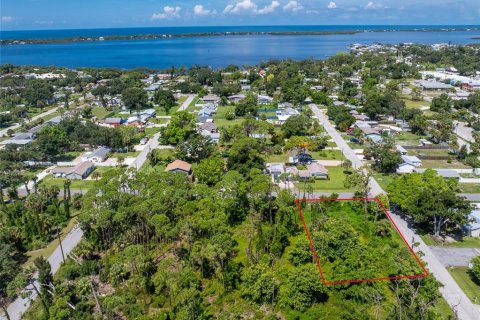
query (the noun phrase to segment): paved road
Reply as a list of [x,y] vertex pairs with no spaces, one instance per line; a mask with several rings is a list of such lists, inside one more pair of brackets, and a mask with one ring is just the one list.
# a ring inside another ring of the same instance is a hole
[[[20,320],[23,313],[27,311],[30,306],[32,300],[36,299],[36,294],[33,292],[30,299],[24,299],[20,297],[10,304],[7,309],[11,320]],[[75,227],[66,237],[62,242],[62,245],[65,256],[67,256],[76,246],[80,241],[84,232],[79,228]],[[52,269],[52,274],[55,274],[59,269],[63,261],[62,255],[59,245],[48,259]],[[0,319],[6,319],[6,316],[1,316]],[[39,286],[38,282],[35,282],[35,286]]]
[[145,147],[140,153],[135,160],[129,166],[129,168],[134,168],[138,171],[143,165],[146,161],[148,155],[151,150],[158,148],[159,144],[158,138],[159,140],[160,133],[156,133],[148,142],[145,146]]
[[197,95],[192,94],[188,95],[187,101],[186,99],[183,104],[179,107],[178,111],[183,111],[187,109],[190,104],[196,96]]
[[453,267],[468,266],[471,260],[475,257],[480,256],[480,249],[472,248],[459,248],[437,247],[430,247],[430,248],[445,267]]
[[[450,306],[457,311],[459,319],[464,320],[476,320],[480,319],[480,312],[468,298],[455,281],[433,252],[413,230],[409,229],[406,221],[396,214],[391,213],[392,218],[395,223],[404,236],[407,241],[413,240],[419,244],[418,250],[424,252],[423,260],[427,262],[429,270],[435,277],[444,286],[439,289],[442,295]],[[346,143],[321,110],[315,106],[312,106],[312,110],[326,130],[344,154],[346,158],[350,160],[354,168],[360,168],[362,163],[355,154],[348,144]],[[376,196],[385,192],[372,177],[370,183],[372,196]]]
[[[345,158],[349,159],[352,163],[352,167],[355,169],[361,168],[363,165],[362,161],[360,160],[352,149],[329,121],[326,115],[317,106],[312,106],[312,110],[315,115],[318,119],[327,132],[343,153]],[[372,178],[370,184],[371,194],[374,196],[381,194],[385,192],[376,181],[376,180]]]
[[[26,121],[26,123],[29,123],[41,118],[45,117],[57,111],[59,107],[55,107],[47,111],[36,116],[32,117],[30,121]],[[18,123],[7,128],[0,130],[0,137],[2,137],[7,134],[7,131],[11,129],[14,130],[18,129],[21,125],[22,124]]]

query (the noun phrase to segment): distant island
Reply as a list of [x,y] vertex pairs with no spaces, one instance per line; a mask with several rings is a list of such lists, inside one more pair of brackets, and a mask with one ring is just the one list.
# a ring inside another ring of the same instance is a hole
[[[59,38],[27,39],[10,39],[0,40],[0,45],[13,45],[36,44],[51,44],[81,42],[108,41],[143,40],[169,38],[209,37],[226,36],[254,36],[263,35],[284,36],[335,35],[350,35],[368,32],[441,32],[464,31],[473,31],[480,30],[478,27],[462,27],[448,28],[420,28],[410,29],[406,28],[392,29],[366,29],[338,30],[316,31],[259,31],[221,32],[205,32],[191,33],[169,34],[149,34],[127,35],[120,35],[98,36],[94,37],[90,36],[83,36]],[[480,37],[474,37],[475,41]]]

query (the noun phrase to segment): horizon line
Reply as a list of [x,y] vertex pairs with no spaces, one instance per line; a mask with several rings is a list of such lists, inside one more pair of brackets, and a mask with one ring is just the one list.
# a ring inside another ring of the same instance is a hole
[[201,28],[224,27],[317,27],[327,27],[325,26],[338,27],[352,26],[361,27],[376,27],[380,26],[391,27],[463,27],[480,27],[480,24],[264,24],[266,25],[261,24],[257,25],[253,24],[248,24],[246,25],[190,25],[168,26],[140,26],[118,27],[88,27],[80,28],[82,27],[50,29],[6,29],[0,30],[0,32],[13,32],[36,31],[54,31],[77,30],[101,30],[124,29],[144,29],[167,28]]

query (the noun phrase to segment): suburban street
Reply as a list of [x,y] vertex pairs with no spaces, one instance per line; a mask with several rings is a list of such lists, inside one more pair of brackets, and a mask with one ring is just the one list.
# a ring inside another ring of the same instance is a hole
[[[36,116],[32,117],[30,121],[26,121],[26,123],[29,123],[41,118],[45,117],[51,114],[56,112],[59,108],[58,106]],[[20,123],[17,123],[7,128],[0,130],[0,137],[2,137],[7,134],[7,131],[11,129],[14,130],[18,129],[21,125]]]
[[[443,286],[440,288],[440,292],[451,308],[457,312],[459,319],[466,320],[475,320],[480,319],[480,311],[469,299],[458,285],[445,267],[436,256],[433,252],[413,230],[409,229],[406,221],[396,214],[391,213],[392,219],[399,229],[407,241],[411,241],[419,243],[417,250],[423,252],[424,256],[422,258],[427,264],[428,269]],[[359,168],[363,165],[353,151],[330,122],[325,114],[317,106],[312,106],[312,111],[324,127],[327,132],[342,151],[347,159],[351,160],[353,168]],[[386,193],[372,177],[370,183],[371,191],[371,195],[375,196]]]

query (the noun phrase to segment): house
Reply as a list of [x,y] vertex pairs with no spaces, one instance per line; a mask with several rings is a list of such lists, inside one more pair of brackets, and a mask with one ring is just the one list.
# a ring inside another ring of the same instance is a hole
[[276,181],[280,176],[286,172],[285,165],[282,163],[267,163],[266,166],[266,172],[271,175],[274,181]]
[[111,150],[109,148],[105,147],[99,147],[92,152],[88,152],[82,156],[82,161],[89,161],[95,163],[101,163],[107,159],[109,154]]
[[407,150],[403,147],[399,145],[396,145],[395,147],[398,152],[402,155],[407,155]]
[[396,173],[399,174],[404,174],[413,173],[416,167],[412,164],[404,162],[403,164],[402,162],[396,170]]
[[82,180],[86,179],[95,168],[93,163],[88,161],[84,161],[74,167],[57,167],[52,170],[52,173],[55,178],[65,178],[73,180]]
[[312,163],[313,161],[313,159],[311,155],[306,153],[300,153],[296,154],[291,157],[289,157],[289,163]]
[[258,95],[257,99],[257,103],[261,105],[272,104],[273,102],[273,98],[269,96],[263,95]]
[[[444,178],[445,179],[453,179],[460,180],[460,176],[458,172],[456,170],[448,169],[433,169],[437,174],[439,176]],[[415,172],[419,173],[423,173],[427,170],[425,169],[415,169]]]
[[199,127],[199,133],[204,136],[209,137],[213,142],[218,143],[219,143],[220,137],[219,131],[217,125],[213,122],[204,122],[206,123],[201,123]]
[[9,144],[18,145],[25,145],[29,144],[33,141],[35,137],[33,133],[27,133],[19,133],[17,134],[13,137],[9,139],[0,142],[0,145],[11,145]]
[[425,91],[447,91],[453,88],[452,85],[443,83],[441,82],[433,81],[421,80],[417,80],[416,83],[418,85]]
[[467,236],[476,237],[480,237],[480,210],[476,209],[477,210],[474,210],[470,213],[469,218],[473,221],[468,224],[469,225],[464,226],[464,231]]
[[207,95],[202,98],[202,99],[206,104],[210,103],[215,105],[216,106],[220,102],[220,98],[218,96],[214,95]]
[[310,176],[316,179],[329,179],[329,174],[327,169],[322,165],[314,162],[315,163],[308,164],[307,166],[307,170],[310,174]]
[[410,164],[416,167],[421,166],[422,164],[422,162],[418,157],[414,156],[402,155],[401,157],[404,162],[405,163]]
[[178,173],[176,172],[184,173],[188,175],[191,175],[192,173],[192,165],[184,161],[178,159],[168,164],[165,170],[167,172],[171,172]]
[[368,127],[360,127],[360,129],[362,132],[365,138],[370,140],[375,143],[381,142],[382,140],[382,138],[378,130]]
[[99,122],[99,125],[103,126],[112,127],[117,127],[121,125],[125,121],[121,118],[105,118],[103,121]]
[[218,127],[215,123],[211,122],[207,122],[209,123],[204,123],[200,124],[199,129],[203,131],[207,131],[213,133],[218,133]]
[[65,176],[67,179],[76,180],[82,180],[87,178],[94,169],[94,164],[88,161],[85,161],[74,167],[72,171],[66,174]]
[[229,102],[232,103],[237,103],[244,99],[245,99],[246,95],[244,94],[239,94],[235,95],[232,95],[228,97]]

